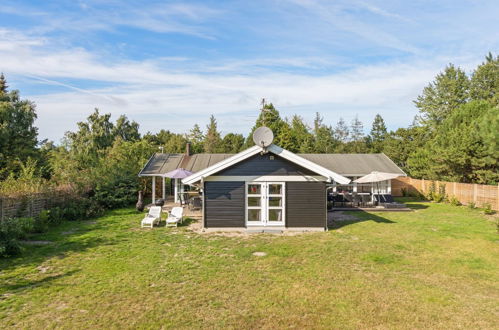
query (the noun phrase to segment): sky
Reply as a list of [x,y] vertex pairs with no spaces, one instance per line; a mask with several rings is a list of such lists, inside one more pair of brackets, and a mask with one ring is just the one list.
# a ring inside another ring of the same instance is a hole
[[469,73],[481,62],[489,51],[497,54],[499,47],[499,4],[498,0],[408,1],[349,0],[157,1],[128,1],[74,0],[70,1],[0,0],[0,71],[4,73],[11,89],[19,89],[22,97],[35,102],[37,107],[39,138],[60,141],[66,131],[71,131],[96,108],[117,118],[121,113],[138,122],[142,133],[164,129],[176,132],[186,132],[195,124],[205,127],[211,114],[216,116],[221,133],[235,132],[247,134],[257,118],[262,97],[274,104],[284,118],[298,113],[311,125],[316,111],[323,115],[325,123],[334,126],[341,116],[348,122],[357,116],[368,131],[375,114],[381,114],[390,130],[410,125],[417,112],[413,102],[427,84],[450,62],[458,65]]

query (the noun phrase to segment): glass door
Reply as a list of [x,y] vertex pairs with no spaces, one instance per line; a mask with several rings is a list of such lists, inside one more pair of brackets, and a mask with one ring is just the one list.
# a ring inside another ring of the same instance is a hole
[[250,226],[258,225],[260,226],[264,224],[263,209],[265,199],[264,190],[264,183],[248,183],[246,188],[246,213],[247,225]]
[[247,184],[246,195],[246,217],[248,226],[284,226],[285,212],[285,186],[283,182],[252,182]]
[[267,202],[266,223],[269,225],[284,225],[284,183],[278,183],[268,182],[266,187],[267,197]]

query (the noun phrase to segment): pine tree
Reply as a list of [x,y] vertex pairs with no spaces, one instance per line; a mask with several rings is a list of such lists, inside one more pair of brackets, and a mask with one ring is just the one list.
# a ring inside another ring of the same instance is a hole
[[364,153],[368,151],[365,137],[363,129],[363,123],[358,119],[357,115],[351,122],[350,132],[351,141],[348,143],[347,148],[348,152],[359,153]]
[[486,57],[485,62],[478,66],[472,75],[470,83],[470,97],[474,100],[485,100],[496,106],[499,105],[499,55],[495,57],[490,52]]
[[315,144],[313,152],[317,153],[329,153],[334,152],[335,148],[337,147],[338,143],[334,138],[334,134],[333,129],[329,126],[323,124],[323,119],[317,111],[314,121],[314,136]]
[[1,73],[0,76],[0,95],[2,94],[6,94],[8,86],[5,78],[3,73]]
[[334,129],[334,133],[336,140],[337,140],[341,143],[346,143],[349,141],[350,135],[350,131],[343,118],[340,117]]
[[220,134],[217,129],[217,123],[215,118],[212,114],[210,117],[210,121],[207,127],[206,135],[204,141],[204,148],[206,153],[214,153],[221,152],[221,138]]
[[187,139],[191,144],[191,149],[192,153],[201,153],[204,151],[203,144],[204,138],[205,138],[198,124],[195,124],[193,128],[191,129],[187,135]]
[[469,91],[470,83],[468,78],[463,70],[450,64],[442,72],[438,74],[433,82],[423,89],[423,93],[414,102],[420,113],[419,121],[424,125],[428,125],[433,132],[436,131],[436,127],[442,123],[454,110],[468,101],[469,97]]
[[244,144],[245,140],[242,134],[227,133],[229,134],[225,135],[222,141],[222,152],[227,153],[236,153],[240,152]]
[[387,131],[386,126],[384,120],[381,115],[377,114],[374,119],[369,137],[369,139],[371,146],[371,150],[376,153],[382,152],[383,148],[383,143],[387,135]]
[[301,117],[297,115],[293,115],[291,122],[291,132],[293,139],[293,146],[289,151],[304,153],[308,153],[313,151],[314,145],[313,136],[310,132],[310,128],[306,125]]
[[280,136],[284,136],[280,132],[285,125],[285,121],[281,118],[278,110],[271,103],[263,105],[263,111],[261,111],[254,125],[246,139],[245,148],[250,147],[254,145],[253,138],[253,133],[258,127],[265,126],[271,129],[273,133],[275,138],[274,143],[281,146],[279,138]]

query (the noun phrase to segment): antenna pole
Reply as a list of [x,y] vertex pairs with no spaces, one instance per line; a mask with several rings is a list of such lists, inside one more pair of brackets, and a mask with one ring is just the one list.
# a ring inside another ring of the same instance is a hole
[[262,98],[261,104],[262,106],[261,110],[262,114],[263,127],[264,126],[266,126],[266,120],[265,120],[266,118],[265,113],[267,112],[265,108],[266,103],[265,98]]

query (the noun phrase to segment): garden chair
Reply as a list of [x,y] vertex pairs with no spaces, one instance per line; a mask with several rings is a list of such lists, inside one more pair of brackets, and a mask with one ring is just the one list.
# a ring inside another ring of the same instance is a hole
[[166,227],[177,227],[178,223],[183,221],[183,208],[181,207],[173,207],[166,220]]
[[201,209],[202,207],[202,201],[200,197],[192,197],[190,200],[189,204],[189,208],[191,211],[194,210]]
[[148,227],[153,228],[154,224],[158,224],[161,220],[161,206],[151,206],[148,213],[142,220],[141,223],[141,227]]

